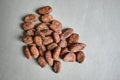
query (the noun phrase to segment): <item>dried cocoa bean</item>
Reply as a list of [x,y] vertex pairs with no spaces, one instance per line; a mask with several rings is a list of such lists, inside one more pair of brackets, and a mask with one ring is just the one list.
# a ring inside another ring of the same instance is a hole
[[58,26],[56,27],[62,28],[62,26],[61,22],[57,21],[59,20],[54,20],[53,19],[52,24]]
[[31,46],[30,48],[31,54],[35,59],[39,56],[39,52],[37,48],[35,46]]
[[60,28],[57,26],[52,24],[49,26],[50,28],[51,29],[57,33],[60,34],[62,33],[61,28]]
[[42,38],[43,40],[43,44],[46,45],[47,45],[53,42],[53,38],[50,36],[49,36]]
[[25,30],[33,29],[34,28],[34,24],[31,22],[26,22],[25,24],[24,22],[22,28]]
[[42,69],[43,68],[46,66],[46,62],[44,58],[45,57],[41,57],[41,55],[38,59],[38,62]]
[[48,64],[51,66],[53,65],[52,53],[50,51],[46,51],[45,54],[45,58]]
[[61,40],[58,44],[59,46],[63,48],[67,46],[67,44],[66,40]]
[[49,50],[53,50],[56,46],[57,48],[57,44],[56,43],[52,43],[48,45],[47,48]]
[[42,15],[41,20],[43,22],[47,23],[52,21],[53,19],[53,17],[51,15],[47,14],[46,15]]
[[33,43],[32,37],[30,36],[24,36],[22,39],[23,42],[27,44],[29,44]]
[[77,52],[82,50],[87,46],[83,43],[75,43],[71,45],[69,49],[71,52]]
[[75,62],[76,60],[76,55],[74,53],[70,52],[71,53],[67,53],[63,59],[65,62]]
[[47,6],[43,7],[39,9],[38,8],[38,13],[41,14],[50,14],[52,12],[52,8],[50,6]]
[[41,23],[37,26],[36,27],[37,32],[38,31],[42,30],[49,29],[49,28],[46,23]]
[[34,39],[34,41],[37,46],[41,46],[42,44],[42,40],[41,36],[35,36]]
[[31,14],[27,15],[24,19],[25,22],[34,22],[38,20],[38,16],[34,14]]
[[81,51],[80,51],[76,53],[76,58],[77,62],[82,63],[84,60],[85,56],[83,52]]
[[55,73],[59,73],[61,68],[61,63],[62,62],[55,60],[53,65],[52,68]]
[[55,42],[58,43],[60,41],[60,37],[58,33],[54,32],[53,33],[53,37]]
[[29,48],[26,46],[24,46],[24,53],[27,59],[32,59],[32,58]]
[[72,28],[67,28],[64,30],[63,31],[60,37],[61,37],[62,41],[63,40],[67,38],[72,34],[73,30]]
[[65,48],[64,48],[61,50],[60,57],[61,58],[63,59],[67,52],[68,54],[69,51],[67,47]]
[[55,48],[53,54],[53,59],[56,60],[58,59],[61,51],[61,46],[60,48],[59,46]]

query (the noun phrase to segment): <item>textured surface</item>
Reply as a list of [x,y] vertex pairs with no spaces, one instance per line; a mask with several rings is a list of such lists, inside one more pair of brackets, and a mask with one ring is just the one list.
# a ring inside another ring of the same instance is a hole
[[[119,37],[120,31],[120,0],[66,0],[0,0],[0,80],[74,80],[72,79],[79,80],[120,80],[120,44],[119,46],[120,39],[120,35]],[[80,41],[85,43],[88,45],[87,46],[84,51],[86,56],[84,63],[80,64],[76,63],[67,63],[62,61],[61,70],[62,71],[58,74],[54,74],[48,66],[42,70],[39,66],[34,60],[28,60],[24,57],[22,49],[23,44],[20,40],[20,35],[21,37],[23,30],[19,27],[22,22],[22,17],[29,13],[34,13],[35,10],[40,7],[45,5],[49,5],[52,6],[53,10],[52,14],[54,18],[60,21],[61,21],[64,26],[65,27],[69,27],[74,28],[75,32],[80,34]]]

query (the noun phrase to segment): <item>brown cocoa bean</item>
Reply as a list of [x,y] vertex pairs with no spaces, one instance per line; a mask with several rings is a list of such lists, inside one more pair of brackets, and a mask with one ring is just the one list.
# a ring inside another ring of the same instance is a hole
[[22,39],[23,42],[27,44],[29,44],[33,43],[32,37],[30,36],[24,36]]
[[55,60],[53,65],[52,68],[55,73],[59,73],[61,68],[61,63],[62,62]]
[[82,63],[84,60],[85,56],[83,52],[81,51],[80,51],[76,53],[76,61],[80,63]]
[[41,21],[47,23],[52,21],[53,19],[53,17],[51,15],[47,14],[46,15],[42,15],[41,17]]
[[79,35],[75,33],[74,33],[69,36],[71,37],[68,37],[67,41],[68,39],[68,43],[71,43],[69,44],[78,42],[79,38]]
[[60,28],[57,26],[52,24],[49,26],[50,28],[51,29],[57,33],[60,34],[62,33],[61,28]]
[[39,9],[38,8],[38,13],[41,14],[50,14],[52,12],[52,8],[49,6],[45,6],[43,7]]
[[38,50],[35,46],[31,46],[30,48],[31,54],[33,57],[34,58],[36,59],[39,55],[39,51]]
[[48,45],[47,48],[49,50],[53,50],[56,46],[57,48],[57,44],[56,43],[52,43]]
[[70,52],[66,54],[63,59],[65,62],[75,62],[76,60],[76,55],[74,53]]
[[38,59],[38,62],[42,69],[43,68],[46,66],[46,62],[44,58],[45,57],[41,57],[41,55]]
[[73,30],[72,28],[65,28],[67,29],[63,30],[61,35],[60,36],[62,40],[66,39],[67,38],[72,34]]
[[42,44],[42,40],[41,36],[35,36],[34,39],[34,41],[37,46],[41,46]]
[[61,40],[58,44],[59,46],[63,48],[67,46],[67,44],[66,40]]
[[53,42],[53,38],[50,36],[49,36],[42,38],[43,40],[43,44],[46,45],[47,45]]
[[34,14],[31,14],[27,15],[24,19],[25,22],[34,22],[38,20],[38,16]]
[[53,59],[56,60],[58,59],[61,51],[61,46],[60,48],[59,46],[55,48],[53,54]]
[[42,35],[46,36],[51,35],[53,31],[48,29],[43,30],[41,31]]
[[64,48],[61,50],[60,57],[61,58],[63,59],[67,52],[68,54],[69,51],[67,47],[65,48]]
[[51,66],[53,65],[53,60],[51,51],[46,51],[45,54],[45,58],[48,64]]
[[54,32],[53,33],[53,37],[55,42],[58,43],[60,41],[60,37],[58,33]]
[[41,23],[37,26],[36,27],[37,32],[38,31],[42,30],[49,29],[49,28],[46,23]]
[[71,52],[77,52],[83,50],[86,46],[86,44],[82,43],[75,43],[71,45],[69,49]]
[[62,28],[62,26],[61,22],[57,21],[59,20],[54,20],[53,19],[52,24],[58,26],[56,27]]
[[34,36],[34,31],[36,30],[33,29],[29,29],[31,30],[27,30],[25,33],[26,36]]
[[25,30],[33,29],[34,28],[34,24],[31,22],[25,22],[27,23],[23,23],[22,28]]
[[26,46],[24,46],[24,53],[27,59],[32,59],[32,58],[29,48]]
[[40,56],[44,56],[45,50],[46,52],[46,47],[43,45],[42,45],[38,47],[38,49]]

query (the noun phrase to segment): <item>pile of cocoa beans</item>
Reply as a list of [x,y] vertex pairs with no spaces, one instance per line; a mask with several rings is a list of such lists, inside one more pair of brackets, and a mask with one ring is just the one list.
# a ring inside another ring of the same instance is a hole
[[45,6],[43,7],[42,7],[37,10],[37,14],[29,14],[24,17],[24,24],[23,22],[22,27],[24,31],[24,35],[22,39],[22,40],[26,45],[24,47],[24,53],[27,59],[33,59],[37,60],[37,61],[41,68],[43,68],[48,64],[52,69],[55,73],[56,73],[60,72],[61,64],[62,63],[58,60],[61,59],[66,62],[73,62],[77,61],[78,63],[82,63],[84,60],[85,56],[82,50],[87,46],[83,43],[80,43],[78,42],[79,38],[79,34],[75,33],[74,32],[72,28],[66,28],[62,30],[62,23],[52,17],[50,13],[52,12],[52,8],[49,6]]

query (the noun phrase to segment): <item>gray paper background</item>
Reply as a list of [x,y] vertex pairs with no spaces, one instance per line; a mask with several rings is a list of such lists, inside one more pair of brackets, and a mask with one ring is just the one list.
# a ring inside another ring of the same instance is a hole
[[[0,0],[0,80],[120,80],[120,26],[120,0]],[[76,63],[68,63],[61,61],[62,62],[62,66],[61,70],[59,74],[55,74],[48,65],[45,69],[43,69],[39,67],[39,65],[33,60],[28,60],[24,57],[22,49],[22,46],[25,44],[20,41],[20,36],[22,36],[23,30],[19,27],[22,22],[22,17],[30,13],[35,13],[34,11],[38,8],[45,5],[49,5],[52,6],[53,10],[52,14],[54,18],[62,22],[64,28],[69,27],[74,28],[74,31],[80,35],[80,42],[84,42],[87,46],[84,51],[86,56],[84,63],[80,64]]]

